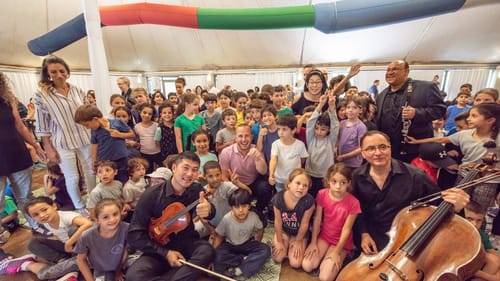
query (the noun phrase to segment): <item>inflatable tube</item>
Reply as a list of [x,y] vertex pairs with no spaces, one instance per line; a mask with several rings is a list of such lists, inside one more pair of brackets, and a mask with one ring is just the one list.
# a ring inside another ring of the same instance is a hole
[[[456,11],[462,7],[466,0],[376,0],[369,1],[363,0],[350,0],[331,3],[324,3],[313,5],[285,7],[245,9],[225,9],[189,7],[147,3],[142,3],[100,7],[101,22],[102,26],[141,24],[147,23],[191,28],[212,29],[265,29],[313,27],[325,33],[338,32],[399,22]],[[28,41],[28,47],[33,54],[43,56],[56,51],[86,36],[84,16],[80,15],[44,35]]]

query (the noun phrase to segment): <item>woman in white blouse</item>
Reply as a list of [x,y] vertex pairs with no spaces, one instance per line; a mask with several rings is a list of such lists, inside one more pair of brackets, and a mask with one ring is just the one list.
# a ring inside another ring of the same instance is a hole
[[86,214],[85,205],[80,194],[78,162],[81,166],[87,188],[91,189],[95,187],[95,177],[92,170],[90,135],[90,131],[74,121],[74,113],[78,107],[84,104],[85,93],[79,88],[66,82],[70,75],[69,65],[62,59],[55,56],[50,56],[45,58],[42,64],[42,70],[38,89],[35,94],[35,103],[37,122],[37,135],[41,138],[49,160],[59,164],[65,176],[67,189],[75,208]]

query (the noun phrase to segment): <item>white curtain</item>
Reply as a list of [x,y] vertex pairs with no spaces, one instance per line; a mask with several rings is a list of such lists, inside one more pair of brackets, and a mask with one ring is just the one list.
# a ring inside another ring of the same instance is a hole
[[[33,71],[21,70],[1,70],[8,78],[15,95],[17,96],[22,103],[26,105],[33,96],[38,87],[39,75],[40,74]],[[85,73],[71,72],[68,82],[77,86],[84,90],[85,92],[93,88],[92,78],[90,73]],[[96,96],[103,95],[106,102],[108,101],[110,96],[115,93],[121,93],[116,83],[117,78],[121,76],[126,76],[130,78],[132,87],[142,86],[136,78],[137,74],[128,75],[114,74],[109,76],[109,81],[112,91],[111,93],[96,93]]]
[[4,70],[3,72],[8,79],[13,92],[18,98],[25,106],[34,95],[35,91],[37,88],[37,84],[39,79],[39,75],[35,72],[27,71],[22,72],[6,71]]
[[493,69],[485,68],[475,68],[473,69],[455,69],[449,70],[447,81],[444,91],[447,92],[447,100],[452,100],[456,97],[460,90],[460,86],[463,84],[468,83],[472,85],[472,95],[481,89],[487,87],[488,78],[490,73]]
[[294,82],[294,76],[296,76],[296,73],[292,71],[288,72],[272,72],[265,71],[261,72],[239,73],[221,73],[216,75],[216,88],[221,89],[226,85],[231,85],[232,89],[236,89],[239,91],[245,92],[249,89],[253,89],[257,85],[260,89],[264,84],[279,85],[289,85],[293,86]]

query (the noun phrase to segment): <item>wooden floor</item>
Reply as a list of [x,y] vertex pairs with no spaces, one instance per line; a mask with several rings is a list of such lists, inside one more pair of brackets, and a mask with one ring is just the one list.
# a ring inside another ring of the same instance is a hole
[[[27,247],[29,241],[33,235],[30,229],[24,228],[20,228],[10,237],[7,243],[2,246],[3,250],[14,255],[16,257],[27,254],[29,254]],[[284,262],[281,267],[280,281],[290,281],[294,280],[307,281],[317,280],[317,277],[312,276],[304,272],[295,270],[289,266],[288,262]],[[14,275],[0,276],[0,281],[40,281],[34,274],[25,272]],[[44,169],[35,169],[33,175],[33,181],[32,185],[33,189],[37,189],[43,187],[43,181]],[[218,279],[207,277],[202,277],[197,281],[213,281]]]

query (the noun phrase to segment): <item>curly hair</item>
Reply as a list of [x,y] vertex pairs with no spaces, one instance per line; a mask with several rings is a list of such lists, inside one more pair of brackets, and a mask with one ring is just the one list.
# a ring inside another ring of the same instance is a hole
[[16,99],[9,84],[9,80],[8,79],[4,73],[0,72],[0,100],[4,103],[13,106],[16,104]]

